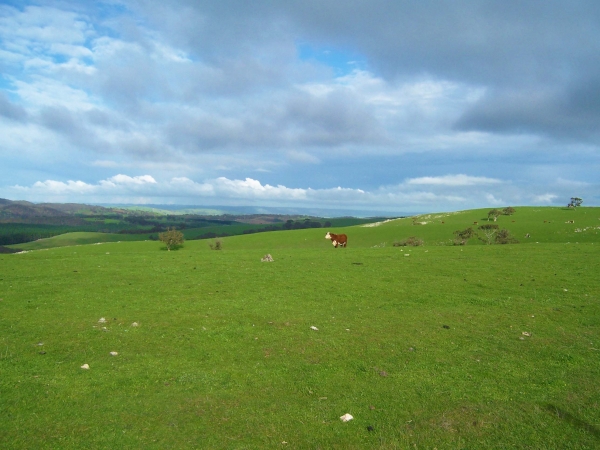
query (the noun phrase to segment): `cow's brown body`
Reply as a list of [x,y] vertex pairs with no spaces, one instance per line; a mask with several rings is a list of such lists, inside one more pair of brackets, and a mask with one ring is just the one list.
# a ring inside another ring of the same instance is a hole
[[337,248],[338,246],[342,247],[346,247],[347,243],[347,235],[343,234],[335,234],[328,232],[325,237],[326,239],[330,239],[332,242],[333,246]]

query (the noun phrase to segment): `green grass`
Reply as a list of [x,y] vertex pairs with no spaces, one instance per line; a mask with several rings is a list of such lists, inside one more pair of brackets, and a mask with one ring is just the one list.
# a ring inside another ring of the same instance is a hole
[[[463,247],[445,246],[449,233],[485,216],[485,211],[469,211],[434,219],[426,225],[414,225],[408,218],[376,226],[339,229],[349,235],[349,248],[335,250],[320,229],[267,233],[223,238],[223,251],[211,251],[206,241],[187,241],[180,250],[167,252],[159,242],[116,242],[0,256],[0,448],[441,448],[542,448],[546,449],[597,448],[600,444],[600,282],[600,240],[593,229],[575,233],[573,227],[600,226],[598,207],[568,211],[549,208],[518,208],[514,217],[500,217],[497,224],[507,225],[523,244],[486,246],[474,241]],[[392,242],[413,235],[425,239],[425,247],[393,248]],[[350,412],[355,420],[343,424],[338,417]],[[260,258],[269,252],[276,261],[262,264]],[[520,239],[527,231],[533,238]]]

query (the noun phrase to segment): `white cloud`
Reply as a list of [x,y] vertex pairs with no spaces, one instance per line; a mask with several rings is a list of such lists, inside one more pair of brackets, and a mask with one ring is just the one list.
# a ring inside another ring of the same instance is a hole
[[496,196],[492,194],[488,193],[485,196],[486,199],[489,204],[493,206],[499,206],[505,204],[507,203],[504,200],[496,198]]
[[139,176],[131,177],[123,174],[119,174],[112,177],[105,181],[112,186],[121,185],[130,185],[157,184],[156,180],[152,176],[148,175]]
[[533,201],[537,204],[550,204],[554,202],[558,197],[558,196],[554,194],[546,193],[547,194],[537,195],[533,196]]
[[[40,181],[35,183],[31,189],[35,193],[43,192],[52,195],[79,194],[85,194],[96,193],[99,187],[80,181],[74,181],[70,180],[65,183],[65,182],[50,180]],[[25,190],[29,188],[21,188]]]
[[112,199],[121,198],[123,202],[133,193],[144,198],[145,203],[151,202],[152,197],[157,203],[161,198],[182,199],[193,199],[198,204],[211,200],[236,203],[245,202],[265,202],[272,205],[287,206],[297,206],[322,205],[323,207],[350,208],[357,206],[364,208],[391,208],[409,205],[415,206],[432,205],[442,202],[459,204],[465,201],[464,197],[447,193],[442,194],[424,191],[412,191],[404,185],[382,187],[374,191],[340,187],[322,189],[302,188],[292,188],[281,185],[273,186],[252,178],[238,179],[230,179],[223,177],[198,182],[186,177],[176,177],[166,181],[158,181],[150,175],[134,176],[119,174],[94,184],[71,180],[64,182],[49,180],[36,182],[31,187],[13,186],[12,189],[33,199],[37,196],[47,196],[54,197],[72,194],[82,196],[79,201],[93,202],[97,196],[110,195]]
[[426,185],[449,186],[464,186],[485,185],[502,183],[502,181],[498,179],[483,177],[469,176],[462,174],[455,175],[449,175],[433,177],[426,177],[414,178],[406,180],[406,183],[410,185]]

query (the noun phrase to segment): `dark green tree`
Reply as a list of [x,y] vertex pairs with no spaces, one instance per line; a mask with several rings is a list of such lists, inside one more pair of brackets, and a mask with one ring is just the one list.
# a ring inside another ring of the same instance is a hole
[[497,220],[498,216],[502,215],[502,213],[500,210],[496,209],[493,209],[488,212],[488,222],[490,219],[490,217],[493,217],[494,222]]

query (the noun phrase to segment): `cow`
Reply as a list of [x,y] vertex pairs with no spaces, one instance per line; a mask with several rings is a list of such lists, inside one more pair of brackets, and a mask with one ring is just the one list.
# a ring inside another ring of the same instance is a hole
[[327,233],[325,237],[325,238],[331,240],[334,247],[338,248],[338,245],[342,247],[346,247],[347,243],[347,236],[344,234],[335,234],[328,232]]

